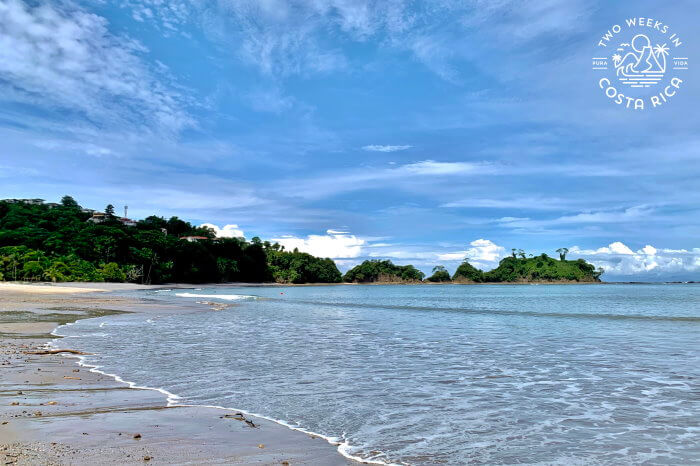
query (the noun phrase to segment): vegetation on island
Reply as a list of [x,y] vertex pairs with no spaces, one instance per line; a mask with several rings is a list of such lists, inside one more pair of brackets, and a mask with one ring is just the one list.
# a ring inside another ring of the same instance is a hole
[[514,249],[512,255],[501,260],[497,268],[487,272],[480,271],[465,260],[458,268],[453,276],[454,281],[481,283],[520,282],[599,282],[603,269],[597,269],[591,264],[582,259],[572,260],[566,260],[567,248],[561,248],[557,251],[560,255],[560,259],[556,260],[545,254],[533,257],[527,257],[523,251]]
[[449,273],[444,266],[438,265],[433,268],[431,276],[427,278],[428,281],[436,283],[445,282],[450,282],[451,278]]
[[367,260],[347,271],[343,278],[344,282],[361,283],[384,282],[422,282],[425,274],[411,265],[402,266],[393,264],[390,260]]
[[65,196],[59,204],[47,204],[39,200],[20,200],[0,201],[0,280],[58,281],[98,281],[152,283],[180,282],[184,283],[239,282],[266,282],[295,283],[318,282],[332,283],[341,281],[341,274],[332,260],[319,258],[297,251],[285,251],[283,246],[262,241],[256,237],[249,242],[242,238],[216,238],[212,230],[195,226],[176,217],[167,218],[151,216],[137,222],[115,215],[114,207],[110,205],[101,213],[82,208],[71,196]]
[[[440,265],[433,268],[431,276],[425,280],[432,283],[512,283],[535,282],[599,282],[602,271],[582,259],[572,260],[565,260],[566,251],[560,253],[560,261],[543,254],[535,257],[526,257],[522,250],[514,250],[513,255],[502,259],[496,269],[485,272],[475,267],[466,260],[462,262],[451,277],[445,267]],[[343,278],[345,282],[364,283],[419,283],[423,281],[424,274],[411,265],[399,266],[387,260],[372,260],[364,262],[348,271]]]
[[461,282],[472,282],[479,283],[484,281],[484,274],[481,270],[476,268],[472,265],[466,260],[459,265],[454,274],[452,278],[454,281]]

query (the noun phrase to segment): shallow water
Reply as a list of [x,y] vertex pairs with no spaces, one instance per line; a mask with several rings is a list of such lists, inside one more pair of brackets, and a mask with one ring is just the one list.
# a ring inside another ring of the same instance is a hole
[[182,397],[178,402],[239,408],[347,442],[346,453],[388,462],[419,464],[682,464],[700,462],[700,285],[666,285],[496,286],[387,286],[211,288],[200,290],[144,292],[149,298],[165,300],[220,301],[225,298],[235,306],[224,310],[160,316],[125,315],[83,320],[58,332],[72,337],[71,347],[99,353],[86,361],[141,385],[163,388]]

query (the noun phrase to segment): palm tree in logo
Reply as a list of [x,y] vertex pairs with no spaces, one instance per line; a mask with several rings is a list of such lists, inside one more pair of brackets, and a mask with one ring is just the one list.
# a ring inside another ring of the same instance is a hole
[[621,55],[619,54],[614,54],[612,57],[613,63],[614,61],[614,66],[617,66],[622,59]]
[[666,65],[666,58],[669,54],[669,49],[665,43],[662,45],[657,44],[654,48],[654,52],[657,58],[657,60],[661,60],[663,70],[665,71]]
[[657,44],[654,49],[654,51],[657,57],[658,57],[663,54],[664,55],[669,55],[669,49],[665,43],[662,45]]

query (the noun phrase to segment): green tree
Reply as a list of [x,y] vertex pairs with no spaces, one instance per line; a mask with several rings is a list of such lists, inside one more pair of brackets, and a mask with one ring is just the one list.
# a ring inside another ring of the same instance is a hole
[[126,275],[121,269],[118,264],[114,262],[111,262],[104,265],[99,271],[104,281],[111,282],[124,282],[126,279]]
[[569,249],[564,247],[565,248],[560,248],[555,251],[558,253],[559,253],[560,259],[562,261],[564,261],[566,259],[566,255],[569,251]]
[[63,196],[60,202],[64,207],[74,208],[78,208],[79,206],[77,202],[76,202],[74,198],[68,195],[64,195],[66,196]]
[[51,265],[44,273],[44,277],[53,282],[59,282],[66,281],[70,280],[71,276],[71,271],[67,264],[61,261],[54,261]]
[[484,273],[480,270],[471,265],[468,260],[464,260],[456,270],[453,276],[453,280],[465,280],[474,282],[479,283],[484,281]]
[[108,204],[105,209],[105,216],[109,219],[113,218],[115,215],[115,209],[113,205],[112,204]]
[[443,265],[437,265],[432,270],[432,275],[426,279],[431,282],[447,282],[451,281],[450,275]]
[[348,271],[342,279],[347,282],[354,282],[358,283],[365,282],[409,282],[422,281],[425,275],[421,271],[410,265],[401,266],[393,264],[390,260],[367,260]]
[[44,272],[44,268],[39,261],[33,260],[35,261],[29,261],[25,263],[22,270],[24,279],[31,281],[37,281],[41,279]]

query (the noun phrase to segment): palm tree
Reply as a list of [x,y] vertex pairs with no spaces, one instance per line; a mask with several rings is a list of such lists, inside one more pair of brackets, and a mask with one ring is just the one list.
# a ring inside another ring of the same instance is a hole
[[567,248],[560,248],[555,251],[560,254],[560,260],[563,261],[565,260],[566,255],[569,251],[569,249]]
[[658,62],[660,58],[662,60],[659,64],[664,72],[666,68],[666,56],[669,55],[669,49],[665,43],[662,45],[657,44],[654,50],[655,55]]
[[667,56],[665,55],[669,55],[669,49],[666,45],[665,43],[662,45],[657,44],[654,49],[655,54],[658,58],[662,55]]
[[512,257],[514,258],[518,257],[516,255],[517,250],[516,248],[512,248]]
[[612,59],[615,67],[616,66],[617,66],[622,59],[621,55],[619,54],[614,54],[612,57]]

